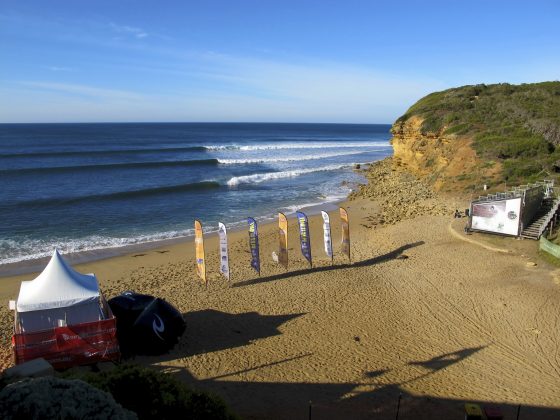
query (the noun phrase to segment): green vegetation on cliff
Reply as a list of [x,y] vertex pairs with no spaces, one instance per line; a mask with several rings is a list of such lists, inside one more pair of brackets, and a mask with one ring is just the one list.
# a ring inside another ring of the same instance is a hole
[[395,126],[414,116],[421,118],[423,122],[421,130],[423,134],[439,136],[444,135],[468,136],[473,139],[473,146],[479,159],[487,164],[494,162],[501,162],[503,168],[501,181],[521,183],[549,177],[557,178],[560,171],[560,82],[545,82],[541,83],[517,85],[504,84],[464,86],[430,94],[421,99],[396,121]]

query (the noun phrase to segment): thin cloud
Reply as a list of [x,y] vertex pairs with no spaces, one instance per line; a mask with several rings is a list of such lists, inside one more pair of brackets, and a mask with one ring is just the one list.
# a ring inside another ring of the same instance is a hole
[[19,81],[15,83],[29,88],[79,96],[98,100],[111,101],[119,100],[122,101],[135,101],[145,99],[146,96],[130,91],[100,88],[92,86],[75,84],[59,83],[36,81]]
[[141,39],[147,37],[148,37],[149,34],[144,30],[140,28],[126,25],[119,25],[112,22],[108,25],[116,32],[122,34],[127,34],[136,38]]
[[[45,81],[18,81],[18,85],[26,88],[30,94],[42,94],[35,102],[57,101],[59,114],[71,120],[79,120],[80,110],[83,119],[102,121],[116,120],[139,121],[249,121],[388,122],[405,112],[407,106],[431,91],[444,88],[443,84],[435,80],[412,80],[406,77],[376,71],[368,68],[316,61],[299,62],[295,59],[290,62],[227,55],[209,51],[198,53],[190,53],[188,57],[170,56],[166,67],[146,67],[147,72],[171,75],[172,89],[166,84],[149,93],[142,89],[133,91],[81,84],[58,83]],[[145,70],[137,67],[130,71]],[[48,117],[43,111],[41,118]]]
[[53,66],[44,66],[44,68],[54,72],[69,72],[74,71],[74,69],[69,67]]
[[[345,65],[334,62],[315,61],[299,62],[295,59],[291,62],[230,56],[222,54],[205,52],[198,55],[190,55],[190,64],[195,58],[198,63],[199,79],[206,80],[206,89],[201,96],[207,99],[211,96],[220,98],[229,104],[233,102],[226,98],[235,96],[239,104],[237,108],[243,108],[250,115],[263,109],[251,109],[257,99],[266,100],[266,103],[259,103],[259,107],[265,106],[271,115],[277,114],[281,109],[293,116],[289,110],[297,110],[297,113],[313,114],[316,119],[322,112],[329,117],[339,112],[341,116],[359,115],[361,119],[368,115],[379,115],[391,121],[405,111],[405,107],[431,91],[446,88],[444,84],[437,80],[425,78],[417,78],[413,80],[408,77],[359,66]],[[178,82],[180,87],[180,76],[177,76]]]

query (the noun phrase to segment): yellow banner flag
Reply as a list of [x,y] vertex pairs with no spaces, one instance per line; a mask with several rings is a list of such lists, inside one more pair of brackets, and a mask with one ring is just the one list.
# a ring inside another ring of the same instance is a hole
[[206,273],[205,264],[204,241],[203,236],[203,230],[200,221],[195,220],[194,227],[195,225],[195,254],[197,266],[197,274],[203,281],[207,285]]
[[279,231],[278,229],[279,237],[279,249],[278,262],[282,265],[288,270],[288,222],[286,216],[282,213],[278,213],[279,227]]
[[342,252],[348,256],[349,261],[351,261],[350,250],[350,239],[349,222],[348,213],[344,208],[340,207],[339,209],[342,226],[342,243],[341,241],[342,248]]

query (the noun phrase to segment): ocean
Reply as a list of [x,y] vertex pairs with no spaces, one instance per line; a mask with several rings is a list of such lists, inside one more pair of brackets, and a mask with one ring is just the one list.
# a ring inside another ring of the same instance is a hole
[[201,221],[206,232],[216,231],[219,220],[231,228],[245,226],[248,215],[264,222],[275,218],[278,211],[290,214],[301,208],[327,205],[344,199],[353,185],[364,180],[353,169],[355,165],[376,161],[392,154],[389,138],[390,125],[315,124],[199,123],[108,123],[104,124],[0,124],[0,265],[47,257],[56,248],[65,253],[110,249],[121,250],[128,246],[190,236],[195,218]]

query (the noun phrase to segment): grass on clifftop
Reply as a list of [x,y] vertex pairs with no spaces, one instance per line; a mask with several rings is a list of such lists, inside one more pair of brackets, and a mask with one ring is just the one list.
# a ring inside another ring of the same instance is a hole
[[549,177],[558,178],[560,170],[560,82],[545,82],[541,83],[517,85],[504,84],[464,86],[430,94],[421,99],[396,121],[394,127],[413,116],[417,116],[423,119],[422,130],[423,134],[468,136],[474,139],[473,145],[479,158],[484,161],[501,161],[503,169],[503,181],[525,183]]

